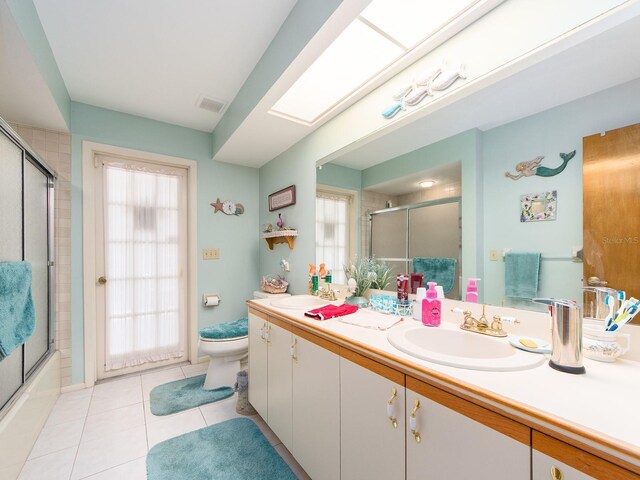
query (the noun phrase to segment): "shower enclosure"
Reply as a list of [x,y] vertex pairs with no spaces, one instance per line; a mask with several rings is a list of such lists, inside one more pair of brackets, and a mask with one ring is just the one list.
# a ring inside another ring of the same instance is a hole
[[[446,298],[460,299],[459,277],[461,258],[461,197],[455,197],[369,212],[369,255],[386,262],[393,268],[393,274],[413,272],[413,257],[453,258],[457,260],[457,271],[453,287]],[[387,287],[393,289],[394,285]]]
[[36,327],[33,336],[0,363],[0,419],[42,362],[53,352],[54,321],[53,280],[54,276],[53,223],[54,173],[20,137],[0,118],[0,262],[29,261],[32,266],[32,293],[36,317]]

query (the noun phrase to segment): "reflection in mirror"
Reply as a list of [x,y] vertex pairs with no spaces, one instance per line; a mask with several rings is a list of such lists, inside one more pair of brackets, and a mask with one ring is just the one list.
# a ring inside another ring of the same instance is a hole
[[[462,278],[462,291],[468,277],[482,277],[479,292],[481,302],[534,310],[541,310],[528,299],[513,298],[506,296],[504,251],[541,253],[537,296],[582,300],[583,266],[579,253],[583,245],[582,138],[598,133],[640,122],[640,78],[508,123],[484,130],[476,129],[461,133],[410,152],[392,156],[384,162],[358,169],[349,167],[355,157],[359,159],[377,149],[392,151],[393,135],[389,135],[335,161],[317,172],[318,183],[334,184],[331,177],[338,178],[337,184],[357,192],[358,208],[359,253],[369,254],[371,248],[368,226],[368,213],[386,209],[387,205],[415,204],[428,199],[398,199],[404,194],[381,189],[399,179],[415,183],[427,179],[429,170],[457,162],[461,163],[459,189],[446,196],[461,196],[462,251],[458,283]],[[574,150],[578,151],[562,173],[552,177],[532,176],[514,180],[505,176],[505,171],[512,171],[517,163],[543,155],[542,164],[551,168],[562,162],[559,154]],[[555,220],[522,222],[521,196],[557,191]],[[601,162],[600,176],[611,175],[611,163]],[[398,235],[398,227],[383,228],[390,234]],[[627,175],[637,181],[640,174],[634,171]],[[640,297],[640,292],[627,291],[627,296]],[[411,124],[403,130],[418,129]],[[603,279],[615,276],[604,272]],[[615,268],[626,268],[618,264]]]

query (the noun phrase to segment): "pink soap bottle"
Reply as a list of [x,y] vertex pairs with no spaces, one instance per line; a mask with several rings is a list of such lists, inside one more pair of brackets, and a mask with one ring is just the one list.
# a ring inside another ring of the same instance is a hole
[[436,327],[440,325],[441,319],[441,301],[437,299],[436,282],[427,282],[429,287],[426,293],[426,297],[422,303],[422,321],[425,326],[431,326]]
[[476,282],[480,280],[480,278],[469,278],[467,287],[466,291],[466,295],[465,299],[467,302],[478,303],[478,288]]

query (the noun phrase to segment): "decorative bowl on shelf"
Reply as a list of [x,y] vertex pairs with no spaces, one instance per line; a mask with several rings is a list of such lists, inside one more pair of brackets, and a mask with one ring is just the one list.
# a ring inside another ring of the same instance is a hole
[[261,282],[261,290],[268,293],[275,294],[285,293],[288,288],[288,282],[279,276],[264,276]]

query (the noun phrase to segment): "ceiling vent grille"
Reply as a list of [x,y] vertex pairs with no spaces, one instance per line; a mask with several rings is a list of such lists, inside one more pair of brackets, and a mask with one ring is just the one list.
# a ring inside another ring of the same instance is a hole
[[200,96],[197,102],[198,107],[218,114],[222,113],[226,106],[226,102],[216,99],[209,97],[204,96]]

